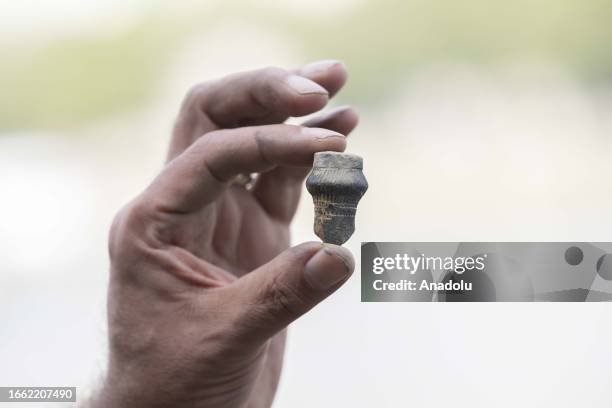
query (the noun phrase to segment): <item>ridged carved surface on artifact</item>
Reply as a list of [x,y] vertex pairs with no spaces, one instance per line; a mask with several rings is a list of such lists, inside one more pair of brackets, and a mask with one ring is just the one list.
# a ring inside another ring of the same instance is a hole
[[306,183],[307,189],[313,197],[315,211],[314,232],[324,242],[340,245],[347,241],[355,230],[355,218],[357,206],[359,201],[369,186],[362,172],[363,164],[362,158],[355,155],[333,152],[319,152],[314,155],[313,169]]

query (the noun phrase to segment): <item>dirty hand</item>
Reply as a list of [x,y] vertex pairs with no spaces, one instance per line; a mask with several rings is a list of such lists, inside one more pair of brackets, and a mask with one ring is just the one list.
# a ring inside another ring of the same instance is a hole
[[[315,151],[344,151],[347,135],[357,124],[357,114],[350,108],[341,108],[299,126],[282,124],[288,117],[306,115],[320,110],[346,81],[346,71],[340,62],[324,61],[291,71],[275,68],[240,73],[193,87],[184,100],[171,140],[168,163],[151,185],[116,216],[110,234],[111,274],[108,299],[110,355],[107,377],[91,405],[102,407],[270,407],[278,384],[283,358],[286,326],[335,291],[353,273],[354,260],[346,248],[311,242],[289,248],[289,225],[297,207],[304,178],[308,175]],[[256,179],[247,185],[235,181],[256,172]]]

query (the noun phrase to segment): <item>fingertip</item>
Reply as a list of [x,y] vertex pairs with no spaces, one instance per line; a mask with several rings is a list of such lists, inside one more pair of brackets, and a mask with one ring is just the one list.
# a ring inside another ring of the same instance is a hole
[[309,115],[322,109],[326,106],[329,100],[329,96],[326,94],[309,94],[307,95],[302,95],[287,102],[290,107],[289,111],[291,116],[297,117]]
[[293,91],[302,96],[307,95],[328,95],[328,91],[323,87],[314,81],[307,78],[303,76],[295,75],[289,75],[286,79],[287,84]]
[[328,291],[334,289],[352,275],[355,265],[353,257],[350,251],[343,247],[331,244],[323,244],[321,248],[309,259],[304,268],[304,278],[311,288],[321,291]]
[[322,109],[327,103],[329,99],[329,93],[325,88],[316,82],[303,76],[293,74],[286,77],[285,82],[288,87],[291,91],[284,102],[288,108],[288,112],[293,116],[304,116]]
[[307,64],[303,66],[299,69],[300,73],[306,76],[315,76],[322,73],[325,73],[331,70],[335,70],[346,71],[345,65],[342,61],[334,59],[328,59],[326,60],[321,60],[312,62]]
[[298,70],[299,74],[304,76],[318,83],[328,90],[330,96],[332,96],[339,91],[346,82],[348,74],[345,64],[341,61],[337,60],[323,60],[307,64]]
[[329,111],[324,119],[334,123],[337,129],[341,132],[345,134],[349,133],[358,125],[360,117],[359,113],[355,107],[347,105],[343,105]]
[[338,61],[338,63],[330,67],[328,76],[329,78],[328,82],[330,88],[327,88],[331,95],[335,95],[345,84],[348,78],[348,72],[343,62]]
[[345,122],[352,123],[353,125],[353,129],[359,123],[360,117],[359,111],[354,107],[352,106],[347,106],[340,107],[344,109],[339,110],[340,112],[339,114],[343,116]]
[[351,106],[345,105],[333,109],[320,116],[315,117],[305,122],[303,126],[316,127],[320,127],[335,130],[347,136],[357,125],[359,121],[359,115],[356,109]]
[[344,140],[345,136],[338,132],[326,128],[316,127],[301,127],[300,132],[302,136],[310,137],[316,139],[340,138]]
[[347,248],[342,246],[329,243],[323,243],[324,249],[330,254],[339,258],[343,262],[347,269],[348,269],[352,272],[355,267],[355,261],[352,252]]
[[343,134],[337,132],[326,128],[308,127],[302,127],[301,135],[312,140],[313,143],[309,143],[313,154],[320,151],[336,151],[341,152],[345,150],[347,145],[346,138]]

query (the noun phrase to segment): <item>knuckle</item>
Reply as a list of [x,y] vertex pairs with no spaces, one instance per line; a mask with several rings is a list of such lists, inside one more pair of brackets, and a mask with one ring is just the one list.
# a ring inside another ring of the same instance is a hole
[[127,207],[125,213],[125,217],[127,225],[133,227],[139,227],[143,226],[150,217],[150,214],[152,210],[151,204],[142,198],[138,198],[130,203]]
[[289,94],[282,91],[282,83],[289,74],[286,70],[276,67],[268,67],[261,70],[256,77],[257,89],[257,101],[261,104],[263,108],[270,109],[279,109],[284,107],[293,103],[293,98],[288,98]]
[[112,222],[109,234],[109,252],[111,260],[118,259],[123,259],[135,253],[138,248],[139,243],[144,236],[150,219],[150,207],[141,199],[136,199],[123,207],[117,214]]
[[264,111],[268,111],[275,110],[280,108],[284,105],[284,101],[282,96],[282,92],[279,92],[277,82],[267,81],[263,81],[258,84],[255,100],[259,105],[260,109]]
[[121,252],[121,248],[125,245],[124,244],[126,233],[126,227],[128,216],[129,208],[129,204],[122,207],[119,211],[115,216],[112,222],[111,227],[109,233],[109,244],[108,248],[111,258],[115,258],[119,256]]
[[203,105],[207,95],[210,88],[211,81],[205,81],[192,86],[188,91],[184,99],[183,106],[184,109],[190,109],[197,108]]

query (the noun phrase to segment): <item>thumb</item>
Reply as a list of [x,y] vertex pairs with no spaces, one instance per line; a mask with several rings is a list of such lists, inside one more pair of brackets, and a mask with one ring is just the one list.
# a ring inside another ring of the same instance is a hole
[[285,251],[271,261],[234,282],[239,292],[234,300],[239,303],[236,309],[239,313],[238,322],[239,330],[252,340],[264,342],[337,290],[350,276],[354,269],[354,260],[350,250],[336,245],[311,242],[296,246]]

